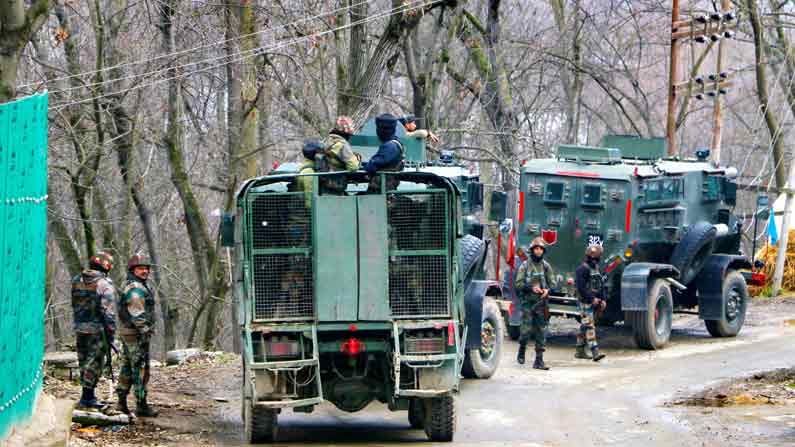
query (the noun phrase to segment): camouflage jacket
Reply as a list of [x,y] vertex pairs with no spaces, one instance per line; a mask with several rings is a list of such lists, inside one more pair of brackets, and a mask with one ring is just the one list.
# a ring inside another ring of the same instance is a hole
[[131,274],[129,274],[123,286],[119,302],[119,318],[120,326],[119,333],[122,335],[131,335],[150,334],[154,327],[155,307],[155,300],[154,291],[143,281]]
[[[313,177],[309,176],[303,176],[296,179],[298,191],[306,193],[305,200],[305,204],[307,208],[311,208],[311,194],[313,186]],[[314,166],[314,161],[309,160],[305,160],[301,165],[298,172],[300,174],[311,174],[315,173]]]
[[111,279],[101,272],[96,270],[87,269],[72,279],[71,290],[71,296],[73,312],[74,329],[76,333],[85,334],[98,334],[104,330],[112,333],[116,331],[115,287]]
[[538,296],[532,292],[532,288],[537,286],[543,289],[551,289],[554,283],[552,268],[549,263],[543,259],[539,262],[534,262],[531,258],[522,263],[516,273],[514,284],[516,293],[521,297],[528,297],[537,298]]
[[330,134],[324,142],[326,149],[326,155],[330,170],[335,171],[341,171],[346,170],[352,172],[358,170],[360,166],[360,162],[353,152],[350,145],[347,140],[340,136],[335,134]]

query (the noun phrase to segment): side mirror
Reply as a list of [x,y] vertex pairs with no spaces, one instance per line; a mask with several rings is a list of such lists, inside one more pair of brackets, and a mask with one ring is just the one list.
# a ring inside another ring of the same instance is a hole
[[500,191],[492,191],[490,197],[491,201],[490,205],[489,220],[498,222],[502,222],[506,218],[507,214],[507,193]]
[[221,245],[224,247],[234,247],[235,242],[234,235],[234,214],[228,213],[223,213],[221,217]]
[[467,184],[467,203],[470,213],[474,213],[480,211],[482,211],[483,207],[484,191],[483,184],[478,182],[475,182]]
[[727,204],[732,206],[736,205],[737,191],[737,184],[725,178],[724,189],[724,195],[725,199],[724,199]]

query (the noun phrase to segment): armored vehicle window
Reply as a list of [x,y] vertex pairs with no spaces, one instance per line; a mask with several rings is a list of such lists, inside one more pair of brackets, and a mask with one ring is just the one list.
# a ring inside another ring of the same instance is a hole
[[585,206],[602,206],[602,195],[601,193],[602,189],[601,185],[597,184],[584,184],[582,191],[582,204]]
[[720,188],[720,182],[721,178],[716,176],[706,176],[703,186],[703,201],[715,201],[719,200]]
[[559,204],[563,204],[563,195],[565,187],[564,183],[558,182],[547,182],[545,189],[544,201],[547,202]]
[[644,193],[646,202],[664,201],[681,199],[683,190],[681,178],[668,178],[664,179],[646,182],[644,185]]

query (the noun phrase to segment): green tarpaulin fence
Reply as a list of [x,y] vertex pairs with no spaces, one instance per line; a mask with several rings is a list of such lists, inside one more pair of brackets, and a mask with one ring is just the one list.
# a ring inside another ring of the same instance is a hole
[[48,98],[47,93],[0,105],[0,439],[6,435],[11,425],[30,416],[41,385],[44,342],[44,313],[46,234],[47,174],[47,120]]

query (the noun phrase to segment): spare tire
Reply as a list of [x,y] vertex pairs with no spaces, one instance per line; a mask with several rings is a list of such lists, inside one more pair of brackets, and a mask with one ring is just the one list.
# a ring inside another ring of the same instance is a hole
[[471,235],[464,235],[460,241],[460,267],[461,276],[464,280],[468,279],[472,269],[476,266],[478,262],[483,256],[486,249],[486,245],[484,241]]
[[697,276],[714,250],[716,235],[716,230],[714,226],[707,222],[702,221],[694,224],[689,227],[686,233],[674,249],[670,259],[670,264],[677,268],[680,273],[679,282],[687,285]]

